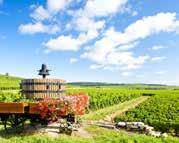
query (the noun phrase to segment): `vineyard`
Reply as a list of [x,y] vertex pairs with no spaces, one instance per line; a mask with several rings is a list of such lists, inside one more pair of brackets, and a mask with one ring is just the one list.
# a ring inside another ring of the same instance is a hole
[[80,89],[70,89],[69,88],[68,93],[79,93],[77,92],[87,93],[90,97],[90,104],[89,106],[90,110],[95,110],[110,106],[121,103],[125,101],[127,101],[138,97],[142,95],[142,92],[138,90],[130,90],[114,88],[84,88]]
[[21,79],[22,81],[22,78],[14,77],[7,75],[0,75],[0,90],[17,90],[20,88],[20,84],[19,86]]
[[[77,95],[77,93],[86,94],[89,96],[89,106],[86,110],[86,116],[89,112],[95,115],[103,114],[106,115],[110,112],[111,109],[116,109],[116,107],[130,106],[130,103],[136,102],[139,99],[147,95],[147,100],[142,103],[138,106],[123,113],[115,117],[115,122],[122,121],[140,121],[152,126],[157,130],[163,132],[167,132],[174,136],[178,135],[179,130],[179,92],[178,87],[161,86],[149,85],[139,86],[141,85],[130,85],[100,86],[101,85],[93,86],[78,86],[68,85],[66,93],[67,95]],[[77,138],[63,136],[63,138],[57,140],[57,142],[67,142],[69,139],[69,142],[95,142],[97,139],[100,143],[109,140],[109,136],[113,137],[110,142],[128,142],[130,137],[131,139],[130,142],[136,142],[136,140],[140,142],[178,142],[178,138],[174,137],[170,137],[165,140],[161,139],[156,139],[148,136],[142,135],[136,135],[132,137],[132,139],[128,134],[120,132],[104,130],[100,128],[93,127],[89,127],[87,130],[96,137],[91,140],[77,137]],[[31,102],[23,98],[20,93],[20,87],[19,85],[21,78],[12,77],[8,76],[0,76],[0,102]],[[42,102],[39,102],[38,109],[41,113],[41,117],[42,119],[46,118],[50,121],[56,120],[58,116],[64,114],[65,110],[61,109],[59,113],[54,107],[57,106],[57,101],[47,100]],[[34,137],[30,135],[28,138],[19,138],[17,134],[16,142],[28,142],[31,138],[35,142],[41,141],[42,142],[56,142],[52,139],[44,136],[44,140],[40,137],[38,135]],[[11,142],[15,138],[9,139],[1,139],[4,135],[0,132],[0,141],[5,142]],[[77,100],[76,100],[78,96],[74,97],[75,99],[72,101],[75,106],[79,106]],[[83,111],[74,111],[80,114],[84,114]],[[103,132],[103,135],[98,134],[95,132]],[[106,109],[106,113],[102,113],[101,111],[105,111]],[[58,104],[61,102],[59,99]],[[73,109],[79,109],[74,107]],[[82,118],[83,121],[86,118]],[[36,140],[38,137],[38,141]],[[72,109],[68,110],[71,111]],[[103,115],[100,116],[103,117]]]
[[141,104],[141,105],[134,109],[132,109],[126,112],[124,115],[116,117],[116,122],[121,121],[140,121],[150,125],[154,126],[154,128],[163,132],[169,132],[173,134],[178,136],[179,134],[179,92],[177,91],[162,91],[158,92],[155,92],[158,94],[154,96],[147,101]]
[[3,102],[1,101],[6,102],[13,102],[18,100],[22,98],[20,93],[15,93],[7,91],[8,92],[0,91],[0,101]]

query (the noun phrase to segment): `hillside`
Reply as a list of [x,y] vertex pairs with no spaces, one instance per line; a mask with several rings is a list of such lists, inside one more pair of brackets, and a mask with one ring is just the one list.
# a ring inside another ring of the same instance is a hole
[[85,86],[94,87],[99,87],[97,88],[104,87],[111,86],[119,88],[124,88],[139,89],[155,90],[158,89],[169,89],[173,88],[174,89],[178,89],[179,87],[177,86],[170,86],[162,84],[153,84],[137,83],[132,84],[122,83],[115,83],[99,82],[69,82],[68,85],[71,86],[76,86],[87,87]]
[[[96,88],[105,87],[111,87],[123,88],[140,89],[154,90],[159,89],[167,89],[171,88],[175,89],[179,89],[179,87],[177,86],[169,86],[161,84],[153,84],[137,83],[132,84],[120,83],[115,83],[99,82],[69,82],[67,83],[68,87],[80,86],[85,87],[87,86],[92,87],[98,87]],[[24,78],[18,77],[13,76],[5,75],[0,74],[0,90],[17,89],[19,89],[20,85],[19,86],[20,81]]]
[[21,80],[23,79],[19,77],[17,77],[5,75],[0,74],[0,90],[8,90],[15,89],[19,89],[19,86],[21,85],[19,85]]

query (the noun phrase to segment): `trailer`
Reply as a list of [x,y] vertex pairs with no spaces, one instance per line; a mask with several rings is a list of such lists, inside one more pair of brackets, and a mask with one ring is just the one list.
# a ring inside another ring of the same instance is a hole
[[[74,111],[68,112],[66,111],[68,110],[62,107],[58,107],[58,105],[56,105],[54,110],[57,112],[59,109],[59,117],[61,118],[65,118],[67,121],[72,123],[75,122],[75,115],[80,115],[84,114],[85,109],[88,105],[89,104],[89,100],[88,96],[82,94],[78,94],[69,96],[66,96],[65,91],[65,80],[59,79],[47,79],[46,76],[48,76],[50,71],[45,64],[42,64],[42,66],[38,74],[42,76],[42,78],[34,79],[26,79],[22,80],[20,85],[21,89],[21,95],[27,99],[31,99],[29,101],[33,100],[35,102],[11,102],[7,103],[3,102],[0,102],[0,120],[4,127],[6,131],[9,124],[12,128],[16,128],[20,126],[23,126],[26,120],[29,120],[32,124],[34,123],[47,124],[47,123],[46,119],[41,117],[43,112],[44,111],[41,111],[37,108],[39,104],[47,99],[53,100],[55,102],[63,103],[63,102],[67,103],[71,102],[72,103],[68,106]],[[47,103],[48,105],[48,100],[44,105]]]
[[[30,124],[35,124],[37,123],[43,125],[47,125],[47,121],[46,120],[41,118],[40,113],[37,109],[38,102],[34,103],[20,103],[15,102],[7,103],[2,103],[1,101],[0,106],[0,122],[4,127],[4,128],[7,132],[7,126],[8,124],[11,128],[16,129],[20,127],[24,127],[25,122],[28,120],[30,121]],[[67,122],[72,123],[76,122],[75,121],[75,115],[73,114],[65,114],[61,115],[61,117],[67,120]]]

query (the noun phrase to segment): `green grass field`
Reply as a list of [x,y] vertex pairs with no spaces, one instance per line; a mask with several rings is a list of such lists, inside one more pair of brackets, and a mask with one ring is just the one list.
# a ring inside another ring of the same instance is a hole
[[110,130],[93,126],[89,127],[87,127],[86,130],[90,133],[91,137],[92,138],[79,137],[75,136],[61,135],[57,138],[53,138],[48,136],[44,134],[30,134],[32,135],[26,134],[5,134],[1,132],[0,135],[0,142],[3,143],[178,143],[179,141],[179,139],[175,137],[161,138],[157,138],[139,134],[130,133],[130,134],[124,131],[118,131]]

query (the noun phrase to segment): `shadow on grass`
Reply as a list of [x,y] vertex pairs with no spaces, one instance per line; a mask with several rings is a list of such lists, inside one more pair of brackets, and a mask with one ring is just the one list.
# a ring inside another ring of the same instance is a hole
[[[31,126],[29,125],[25,127],[19,127],[17,128],[7,127],[6,131],[1,125],[0,130],[0,137],[2,138],[9,139],[15,137],[21,137],[34,135],[34,134],[38,132],[34,129],[38,129],[34,126]],[[27,128],[31,130],[32,131],[28,131],[27,133]]]

